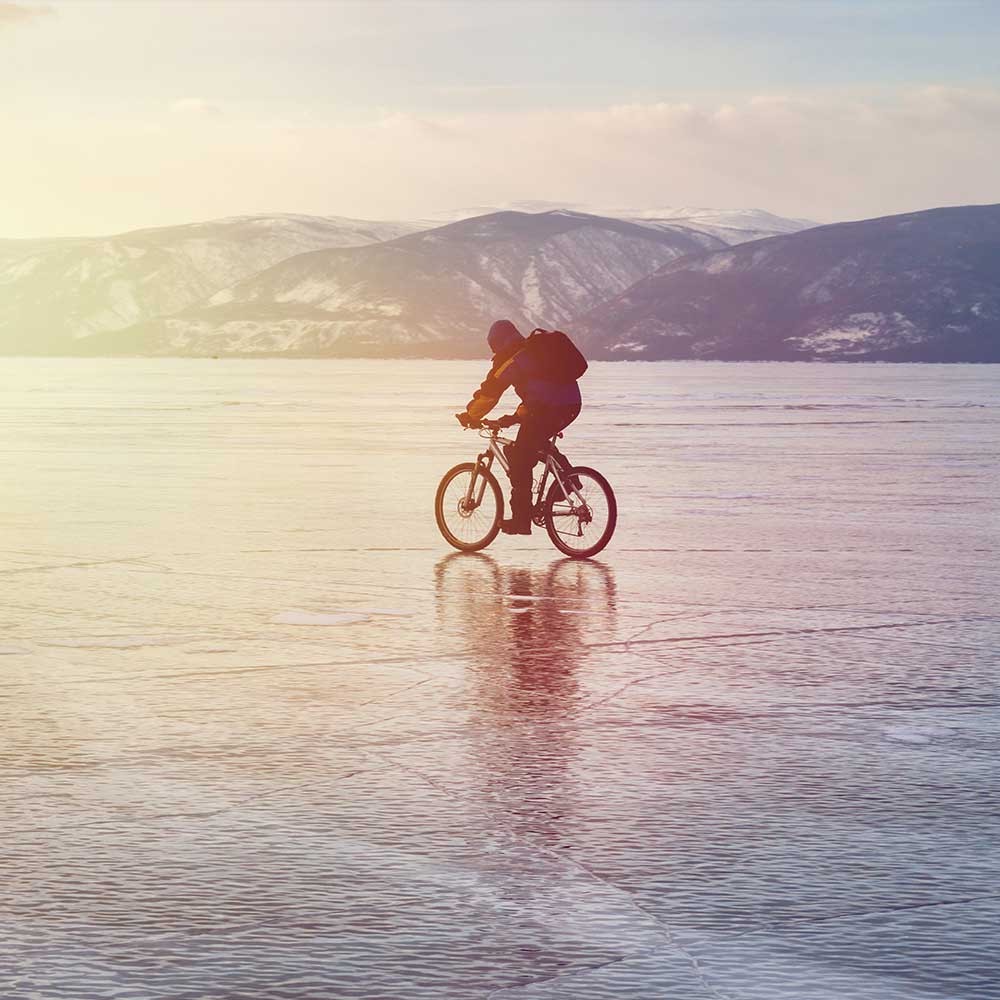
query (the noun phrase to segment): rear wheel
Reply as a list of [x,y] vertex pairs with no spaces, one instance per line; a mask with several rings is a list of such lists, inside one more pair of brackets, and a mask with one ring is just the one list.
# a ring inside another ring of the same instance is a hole
[[[435,498],[435,516],[440,531],[448,543],[457,549],[468,552],[478,551],[488,546],[498,534],[503,513],[503,503],[499,484],[491,472],[478,468],[475,463],[464,463],[449,470],[441,480]],[[476,479],[471,500],[468,491],[474,474]]]
[[[617,520],[617,502],[611,486],[599,472],[587,467],[575,467],[569,470],[569,482],[580,484],[578,488],[570,490],[570,496],[565,498],[557,482],[550,487],[546,498],[544,512],[546,529],[553,544],[563,553],[573,558],[589,558],[603,550],[613,536]],[[568,477],[561,472],[565,481]]]

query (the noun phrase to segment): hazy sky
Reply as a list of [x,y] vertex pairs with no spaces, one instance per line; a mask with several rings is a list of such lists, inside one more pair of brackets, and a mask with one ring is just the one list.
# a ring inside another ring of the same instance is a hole
[[0,238],[97,233],[246,213],[282,211],[375,218],[419,217],[452,208],[533,199],[638,207],[689,205],[760,208],[826,221],[960,203],[1000,202],[1000,1],[756,0],[749,2],[470,0],[462,2],[339,2],[335,0],[75,0],[0,3]]

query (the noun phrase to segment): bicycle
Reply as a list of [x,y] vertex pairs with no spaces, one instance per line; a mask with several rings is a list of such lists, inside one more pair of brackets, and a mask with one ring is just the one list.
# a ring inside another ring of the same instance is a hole
[[[614,533],[617,520],[617,502],[610,484],[597,470],[582,466],[571,466],[558,450],[555,441],[563,436],[561,432],[549,439],[543,451],[543,468],[533,484],[532,522],[546,528],[549,538],[558,550],[573,558],[590,558],[605,548]],[[435,494],[435,515],[438,526],[447,543],[464,552],[480,551],[492,543],[498,534],[504,510],[501,488],[492,470],[494,461],[509,475],[509,462],[504,449],[514,441],[500,436],[500,431],[511,423],[508,417],[498,421],[482,419],[468,424],[490,443],[475,461],[456,465],[444,475]]]

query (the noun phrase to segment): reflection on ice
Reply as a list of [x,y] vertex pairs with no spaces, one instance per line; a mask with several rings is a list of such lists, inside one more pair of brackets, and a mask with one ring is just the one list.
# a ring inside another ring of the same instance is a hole
[[[0,803],[8,871],[0,897],[0,996],[14,1000],[415,998],[545,1000],[993,1000],[1000,980],[996,756],[1000,748],[997,678],[997,371],[983,367],[596,365],[587,376],[588,405],[567,449],[609,471],[623,512],[615,541],[597,562],[561,560],[543,538],[500,539],[482,555],[451,554],[436,533],[429,504],[439,475],[469,450],[447,416],[480,366],[399,364],[389,397],[377,363],[33,361],[18,368],[0,410],[9,467],[1,538]],[[261,406],[216,405],[251,395]]]

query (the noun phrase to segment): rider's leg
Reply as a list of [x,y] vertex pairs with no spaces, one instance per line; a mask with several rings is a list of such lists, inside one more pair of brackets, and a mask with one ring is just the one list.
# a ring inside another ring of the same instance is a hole
[[532,498],[532,471],[539,457],[540,450],[548,436],[547,425],[527,415],[522,421],[516,440],[507,452],[510,467],[509,472],[511,484],[511,517],[502,523],[503,530],[508,533],[530,534]]
[[577,405],[527,413],[522,419],[516,440],[506,452],[510,468],[509,474],[511,483],[511,518],[502,522],[502,529],[507,533],[530,534],[532,517],[532,472],[550,438],[570,424],[579,414],[581,407]]
[[[566,407],[552,413],[549,423],[550,430],[547,436],[550,437],[563,430],[576,419],[580,412],[580,405]],[[552,443],[551,450],[561,470],[570,468],[571,464],[565,455]],[[580,483],[576,480],[572,480],[567,484],[573,488],[580,488]],[[556,499],[565,499],[560,494]]]

